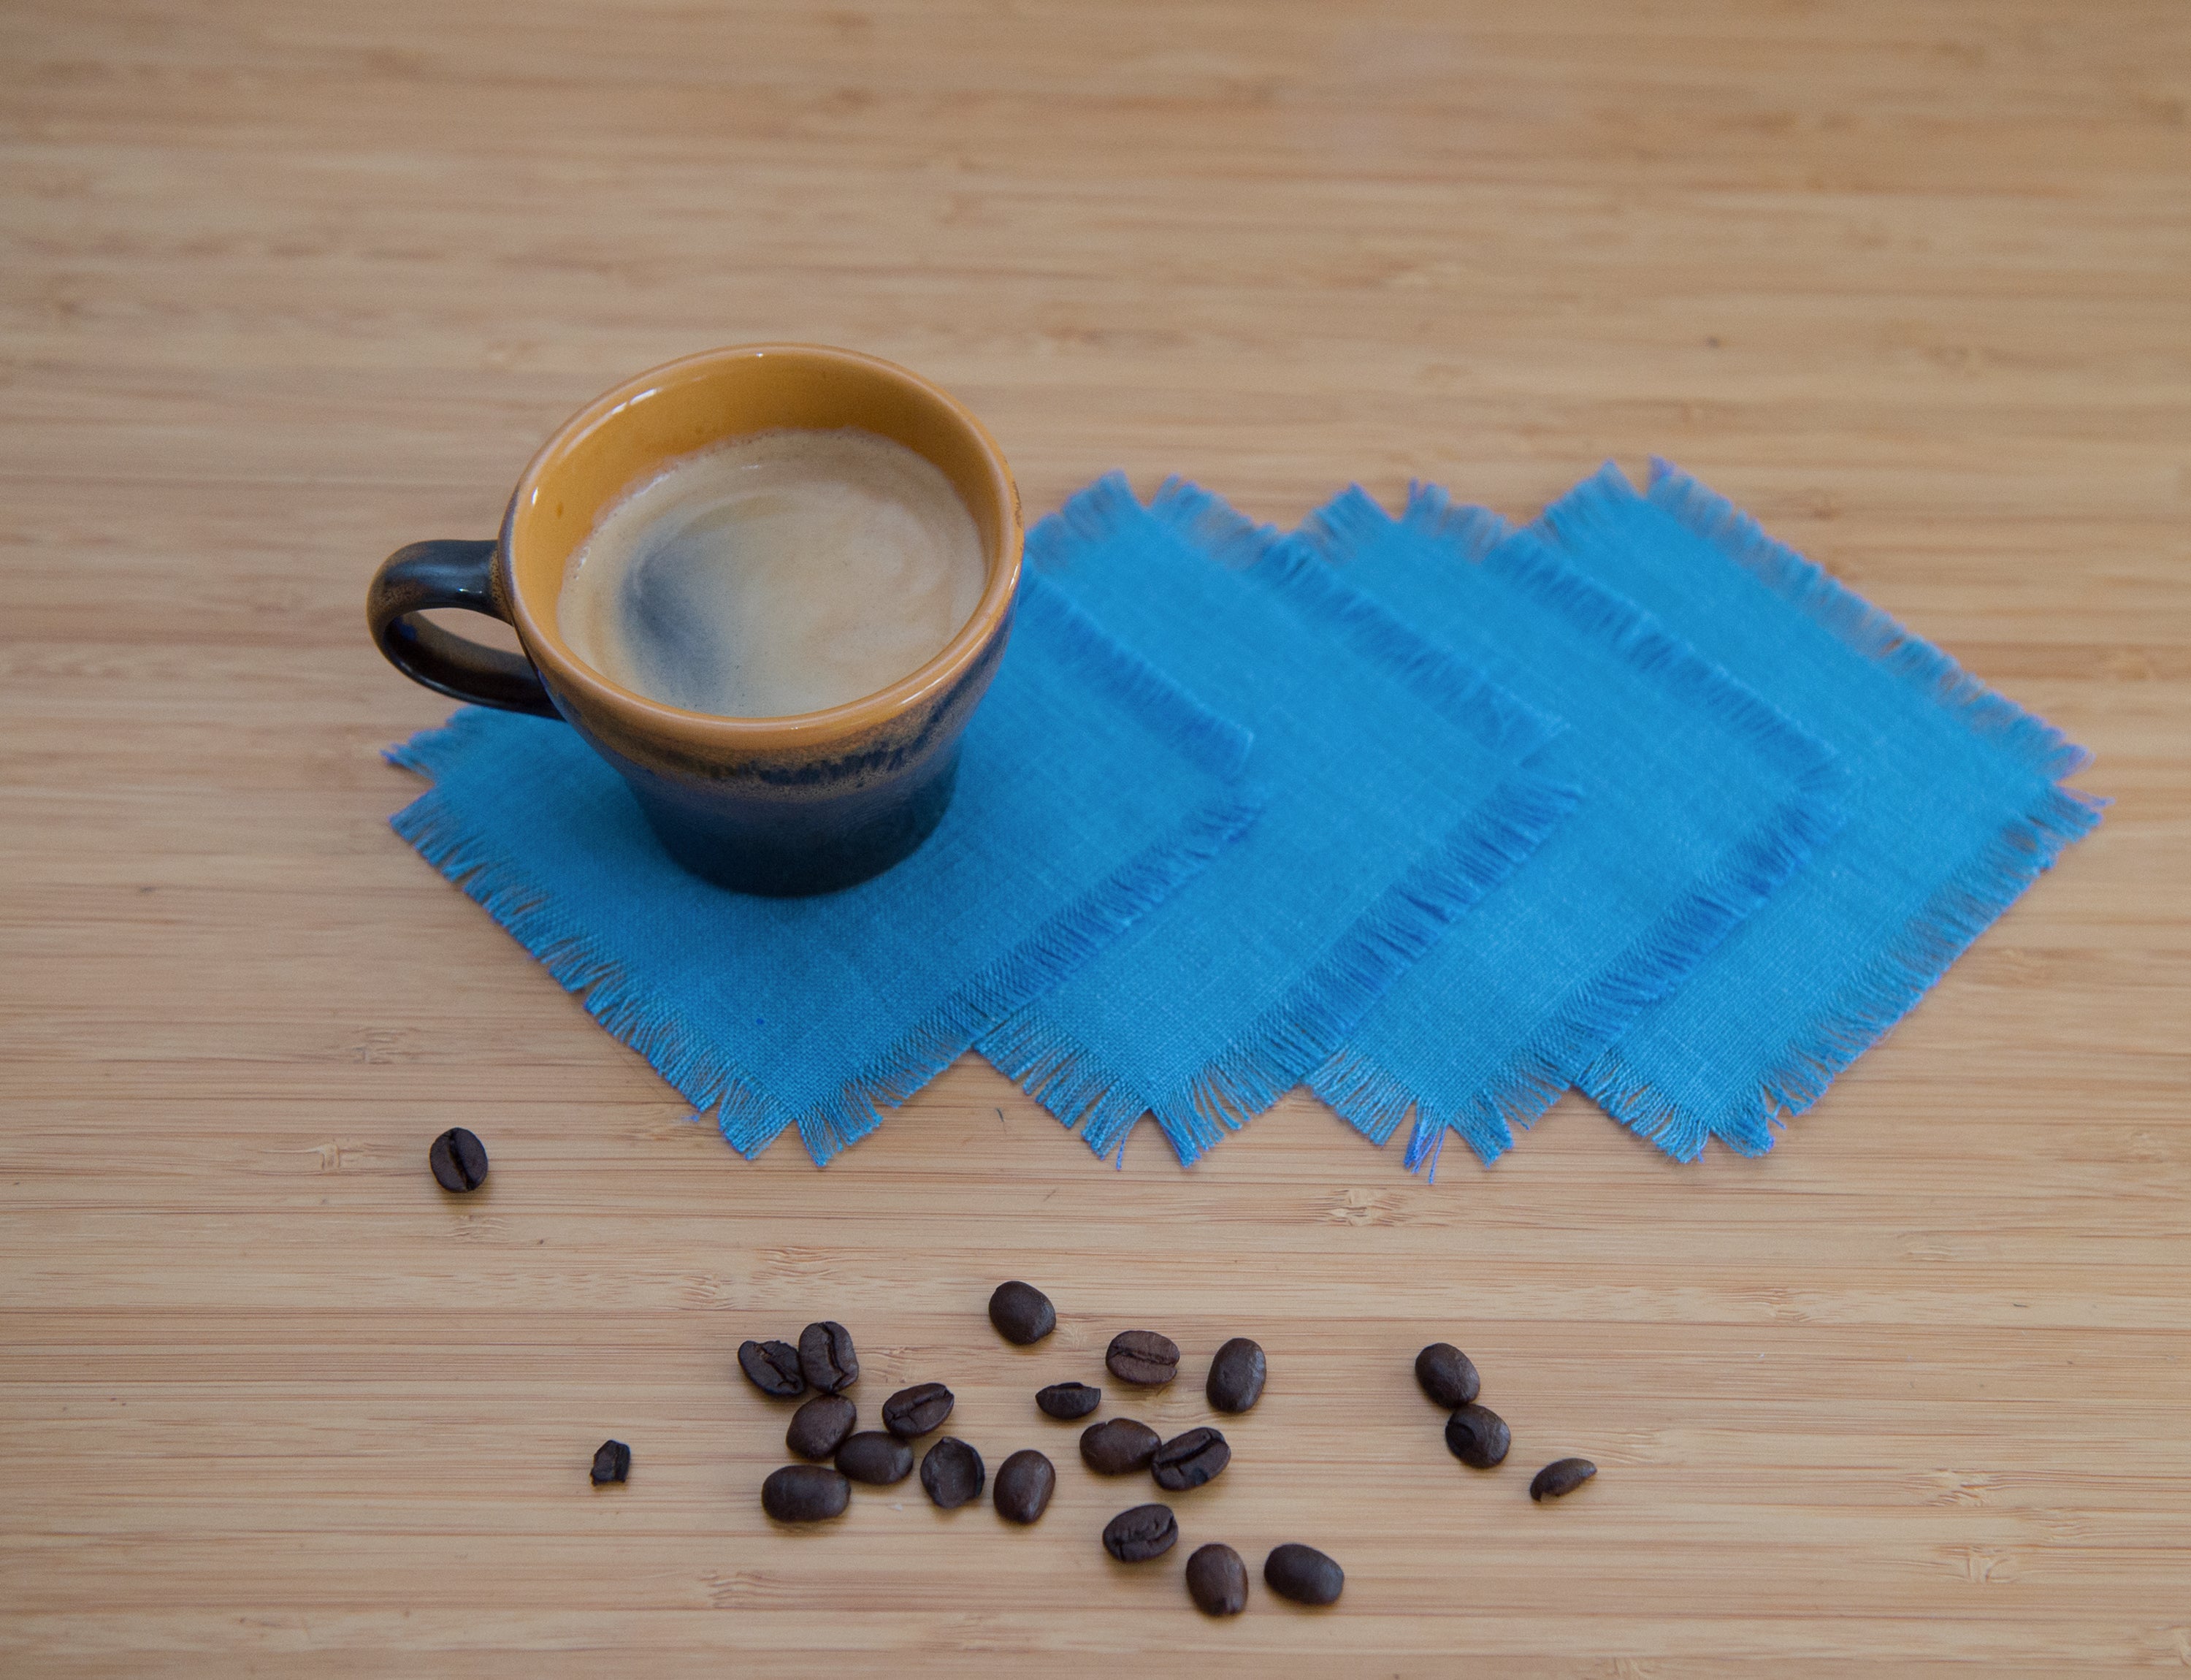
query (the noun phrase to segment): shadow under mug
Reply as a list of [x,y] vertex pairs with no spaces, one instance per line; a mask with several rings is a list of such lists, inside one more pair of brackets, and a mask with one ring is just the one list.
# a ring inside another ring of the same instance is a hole
[[[1010,630],[1023,538],[1016,491],[1004,457],[976,417],[937,387],[891,363],[855,352],[805,345],[758,345],[704,351],[639,374],[588,404],[549,438],[520,477],[497,540],[414,543],[390,556],[372,581],[367,610],[373,638],[390,661],[416,681],[464,701],[566,720],[627,781],[666,851],[689,872],[741,891],[787,897],[834,891],[870,878],[909,855],[936,828],[950,800],[962,732],[994,674]],[[916,450],[944,472],[970,512],[984,547],[987,586],[972,616],[948,645],[912,674],[860,700],[794,716],[733,719],[663,704],[616,684],[576,657],[557,628],[557,601],[568,561],[610,503],[680,456],[725,440],[779,428],[848,428],[874,432]],[[498,618],[515,628],[523,656],[470,642],[414,615],[434,607],[460,607]]]

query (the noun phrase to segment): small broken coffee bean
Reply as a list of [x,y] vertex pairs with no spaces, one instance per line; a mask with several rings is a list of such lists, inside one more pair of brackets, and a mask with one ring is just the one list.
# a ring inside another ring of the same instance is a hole
[[603,1442],[594,1455],[590,1475],[593,1485],[599,1486],[610,1484],[622,1484],[627,1481],[631,1461],[631,1452],[628,1444],[612,1439]]
[[1249,1580],[1243,1558],[1234,1549],[1220,1542],[1201,1546],[1189,1558],[1185,1571],[1187,1589],[1195,1605],[1206,1615],[1220,1617],[1239,1614],[1245,1607]]
[[1032,1524],[1043,1515],[1054,1492],[1056,1478],[1052,1461],[1039,1450],[1029,1449],[1015,1451],[1003,1463],[995,1479],[993,1501],[999,1516],[1019,1524]]
[[977,1449],[959,1438],[943,1437],[932,1444],[923,1456],[919,1469],[920,1484],[934,1504],[944,1510],[954,1509],[978,1497],[983,1490],[986,1470]]
[[769,1475],[762,1487],[762,1501],[765,1513],[778,1522],[802,1523],[840,1517],[849,1503],[849,1482],[838,1470],[818,1465],[804,1464],[782,1466]]
[[1548,1498],[1560,1498],[1574,1490],[1596,1474],[1596,1467],[1593,1462],[1582,1458],[1572,1457],[1554,1461],[1538,1472],[1530,1484],[1529,1495],[1534,1501],[1540,1502]]
[[1116,1560],[1130,1563],[1148,1561],[1169,1552],[1178,1539],[1177,1523],[1169,1506],[1153,1503],[1130,1508],[1112,1518],[1102,1531],[1102,1546]]
[[1089,1427],[1079,1438],[1079,1450],[1085,1464],[1098,1475],[1119,1475],[1147,1466],[1161,1444],[1161,1438],[1147,1425],[1130,1418],[1115,1418]]
[[1253,1340],[1236,1336],[1224,1343],[1213,1359],[1206,1385],[1207,1398],[1213,1409],[1229,1414],[1244,1413],[1256,1404],[1262,1393],[1267,1372],[1265,1351]]
[[909,1443],[882,1430],[859,1431],[847,1437],[838,1448],[834,1459],[836,1469],[851,1480],[874,1485],[889,1485],[902,1481],[913,1471],[913,1455]]
[[1455,1409],[1445,1428],[1445,1441],[1454,1456],[1472,1468],[1488,1469],[1500,1464],[1506,1455],[1511,1444],[1511,1432],[1506,1423],[1495,1413],[1480,1404],[1470,1404]]
[[1051,1301],[1043,1292],[1023,1282],[1011,1280],[999,1286],[990,1298],[988,1311],[993,1324],[1006,1340],[1017,1345],[1030,1345],[1049,1335],[1056,1327],[1056,1313]]
[[435,1178],[443,1189],[458,1193],[466,1193],[477,1188],[488,1174],[487,1154],[481,1140],[469,1130],[459,1127],[450,1129],[435,1139],[430,1148],[430,1167]]
[[1158,1387],[1170,1382],[1176,1375],[1181,1352],[1174,1341],[1156,1332],[1143,1330],[1122,1331],[1112,1340],[1107,1351],[1106,1364],[1111,1373],[1123,1381],[1145,1387]]
[[1069,1381],[1050,1386],[1039,1391],[1036,1397],[1036,1404],[1046,1415],[1063,1421],[1073,1421],[1086,1416],[1096,1409],[1101,1401],[1101,1391],[1096,1387],[1076,1381]]
[[944,1384],[931,1382],[913,1386],[892,1394],[884,1404],[880,1415],[885,1429],[893,1435],[910,1439],[929,1432],[939,1427],[951,1413],[955,1401],[953,1392]]
[[1439,1342],[1423,1347],[1415,1360],[1415,1375],[1426,1395],[1436,1404],[1451,1411],[1476,1401],[1480,1391],[1480,1375],[1468,1357],[1452,1344]]
[[742,1343],[737,1353],[738,1365],[750,1381],[765,1394],[779,1398],[794,1398],[806,1391],[798,1350],[782,1341],[759,1341],[748,1340]]
[[794,1413],[786,1435],[787,1448],[799,1457],[818,1461],[829,1460],[853,1430],[856,1416],[856,1407],[848,1397],[826,1393],[807,1400]]
[[858,1381],[859,1367],[851,1336],[843,1325],[834,1321],[824,1321],[807,1325],[800,1335],[798,1350],[800,1370],[807,1385],[823,1394],[839,1394]]
[[1152,1457],[1151,1468],[1157,1485],[1169,1491],[1186,1491],[1207,1484],[1226,1467],[1230,1456],[1229,1445],[1219,1430],[1200,1426],[1161,1444]]
[[1290,1543],[1279,1546],[1269,1552],[1264,1569],[1265,1582],[1273,1592],[1296,1603],[1316,1606],[1328,1605],[1338,1600],[1343,1589],[1344,1574],[1340,1565],[1326,1554],[1306,1545]]

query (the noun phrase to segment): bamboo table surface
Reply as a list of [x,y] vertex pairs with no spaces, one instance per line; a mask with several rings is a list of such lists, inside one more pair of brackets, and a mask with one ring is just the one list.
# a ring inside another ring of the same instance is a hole
[[[4,544],[0,1105],[0,1670],[11,1676],[1046,1674],[1671,1676],[2109,1672],[2191,1665],[2191,12],[2179,3],[1200,4],[846,0],[833,6],[20,0],[0,13],[0,544]],[[705,345],[763,338],[851,344],[930,373],[992,423],[1037,514],[1113,465],[1146,491],[1175,470],[1287,523],[1352,477],[1391,504],[1415,475],[1522,517],[1602,460],[1674,457],[1983,675],[2094,748],[2110,817],[1767,1157],[1676,1166],[1571,1096],[1492,1171],[1448,1152],[1431,1186],[1298,1094],[1186,1173],[1145,1125],[1113,1172],[986,1066],[966,1059],[824,1173],[788,1142],[745,1165],[385,825],[417,786],[378,750],[447,709],[383,665],[361,625],[371,567],[404,540],[488,532],[531,447],[579,401],[632,370]],[[1268,1347],[1272,1382],[1219,1484],[1180,1501],[1188,1542],[1317,1543],[1349,1571],[1339,1607],[1199,1619],[1166,1564],[1114,1566],[1096,1534],[1139,1489],[1096,1482],[1028,1399],[1135,1324],[1176,1335],[1192,1379],[1138,1409],[1167,1428],[1201,1420],[1201,1363],[1233,1333]],[[984,1455],[1046,1446],[1061,1484],[1037,1529],[874,1491],[827,1533],[771,1533],[755,1501],[785,1420],[735,1376],[735,1345],[828,1316],[854,1330],[871,1408],[900,1381],[944,1378]],[[1467,1347],[1516,1437],[1504,1470],[1460,1468],[1408,1366],[1435,1338]],[[982,1309],[1005,1276],[1044,1284],[1064,1321],[1040,1350],[1004,1347]],[[492,1180],[458,1203],[425,1174],[428,1140],[458,1123],[488,1141]],[[1529,1503],[1530,1471],[1576,1452],[1603,1470],[1564,1505]],[[594,1492],[585,1466],[605,1436],[633,1444],[630,1484]]]

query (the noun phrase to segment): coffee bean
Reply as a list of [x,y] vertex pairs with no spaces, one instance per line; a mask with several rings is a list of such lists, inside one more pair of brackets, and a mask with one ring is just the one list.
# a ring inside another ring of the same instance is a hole
[[1118,1514],[1106,1525],[1101,1537],[1104,1548],[1118,1561],[1131,1563],[1148,1561],[1168,1552],[1179,1539],[1176,1521],[1169,1506],[1153,1503],[1133,1507]]
[[762,1486],[762,1501],[766,1515],[782,1523],[806,1523],[839,1517],[845,1511],[849,1500],[849,1482],[838,1470],[818,1465],[804,1464],[783,1466],[771,1473]]
[[448,1130],[435,1139],[430,1148],[430,1166],[435,1181],[447,1191],[464,1194],[477,1188],[488,1174],[487,1154],[480,1139],[468,1129],[459,1127]]
[[913,1386],[894,1393],[883,1404],[881,1416],[885,1428],[893,1435],[911,1438],[930,1432],[940,1426],[951,1413],[955,1401],[952,1391],[941,1383],[930,1382]]
[[1456,1457],[1472,1468],[1487,1469],[1495,1466],[1505,1458],[1511,1441],[1509,1427],[1497,1414],[1479,1404],[1470,1404],[1454,1410],[1445,1428],[1446,1444]]
[[1424,1347],[1416,1358],[1414,1370],[1419,1382],[1431,1401],[1450,1410],[1474,1403],[1480,1391],[1480,1375],[1468,1357],[1452,1344],[1439,1342]]
[[837,1394],[853,1385],[858,1379],[859,1367],[851,1337],[844,1326],[832,1320],[809,1324],[800,1334],[798,1353],[800,1369],[807,1385],[823,1394]]
[[1004,1518],[1021,1524],[1033,1523],[1043,1515],[1056,1488],[1056,1470],[1050,1460],[1041,1452],[1032,1449],[1016,1451],[1003,1462],[995,1481],[993,1498],[996,1510]]
[[1150,1462],[1156,1484],[1169,1491],[1185,1491],[1206,1484],[1229,1464],[1230,1448],[1221,1432],[1213,1428],[1203,1427],[1189,1430],[1159,1446]]
[[1591,1461],[1580,1458],[1566,1458],[1547,1465],[1536,1474],[1530,1484],[1529,1493],[1533,1501],[1540,1502],[1548,1498],[1560,1498],[1574,1490],[1596,1474],[1596,1466]]
[[1110,1371],[1122,1381],[1146,1387],[1161,1386],[1170,1382],[1176,1375],[1181,1351],[1171,1339],[1150,1330],[1127,1330],[1113,1337],[1107,1351],[1106,1364]]
[[1251,1339],[1236,1337],[1225,1342],[1213,1359],[1206,1385],[1207,1399],[1214,1409],[1231,1415],[1246,1412],[1259,1402],[1267,1375],[1265,1351]]
[[1077,1420],[1095,1411],[1101,1404],[1102,1392],[1096,1387],[1076,1381],[1068,1381],[1047,1387],[1038,1392],[1035,1404],[1046,1415],[1063,1421]]
[[1048,1336],[1056,1328],[1056,1313],[1052,1303],[1043,1292],[1023,1282],[1010,1281],[999,1286],[990,1298],[988,1311],[993,1324],[1006,1340],[1018,1345],[1030,1345]]
[[1249,1580],[1243,1558],[1232,1547],[1219,1542],[1201,1546],[1188,1559],[1185,1573],[1187,1589],[1197,1608],[1212,1617],[1238,1615],[1245,1607]]
[[803,1404],[794,1415],[786,1436],[787,1446],[797,1456],[817,1461],[829,1460],[856,1426],[856,1408],[850,1398],[828,1394],[814,1397]]
[[869,1430],[855,1432],[845,1438],[837,1449],[834,1460],[836,1469],[852,1480],[874,1485],[891,1485],[905,1478],[914,1468],[912,1447],[902,1439],[882,1431]]
[[920,1462],[920,1483],[934,1504],[945,1510],[954,1509],[981,1495],[985,1484],[985,1467],[977,1449],[959,1438],[943,1437],[929,1448]]
[[592,1484],[596,1486],[610,1484],[622,1484],[627,1481],[631,1461],[631,1452],[627,1444],[612,1439],[604,1442],[595,1453],[590,1473]]
[[1275,1547],[1267,1557],[1264,1569],[1265,1582],[1275,1593],[1300,1603],[1318,1606],[1328,1605],[1338,1600],[1343,1589],[1344,1574],[1340,1565],[1326,1554],[1305,1545],[1289,1543]]
[[1149,1464],[1162,1442],[1155,1431],[1135,1420],[1115,1418],[1089,1427],[1078,1439],[1081,1455],[1090,1469],[1101,1475],[1118,1475],[1141,1469]]
[[737,1355],[739,1366],[752,1384],[771,1398],[791,1398],[805,1392],[805,1381],[801,1371],[798,1350],[782,1341],[757,1341],[749,1339],[740,1345]]

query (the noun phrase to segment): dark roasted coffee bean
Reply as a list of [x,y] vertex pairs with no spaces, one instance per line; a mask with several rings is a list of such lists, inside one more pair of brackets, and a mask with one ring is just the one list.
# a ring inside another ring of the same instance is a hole
[[1455,1410],[1445,1427],[1445,1439],[1451,1452],[1464,1463],[1477,1469],[1488,1469],[1500,1464],[1506,1455],[1511,1441],[1508,1425],[1497,1414],[1481,1405],[1471,1404]]
[[1187,1589],[1195,1605],[1206,1615],[1221,1616],[1238,1615],[1244,1609],[1249,1580],[1243,1561],[1234,1549],[1219,1542],[1201,1546],[1188,1559],[1185,1572]]
[[1073,1381],[1047,1387],[1038,1392],[1035,1404],[1046,1415],[1062,1421],[1073,1421],[1086,1416],[1096,1409],[1101,1403],[1102,1391],[1092,1386]]
[[805,1392],[805,1381],[801,1372],[798,1350],[782,1341],[759,1341],[749,1340],[741,1343],[737,1355],[739,1366],[749,1381],[764,1393],[780,1398],[794,1398]]
[[1176,1375],[1181,1353],[1174,1341],[1154,1331],[1127,1330],[1113,1337],[1107,1351],[1106,1364],[1111,1372],[1123,1381],[1149,1387],[1168,1384]]
[[884,1431],[859,1431],[847,1437],[838,1448],[834,1460],[836,1469],[852,1480],[874,1485],[890,1485],[902,1480],[913,1472],[914,1460],[910,1444]]
[[995,1480],[993,1497],[996,1510],[1003,1518],[1022,1525],[1034,1523],[1043,1515],[1056,1488],[1056,1470],[1050,1460],[1041,1452],[1032,1449],[1016,1451],[1002,1463]]
[[487,1154],[480,1139],[468,1129],[459,1127],[448,1130],[435,1139],[430,1148],[430,1166],[435,1181],[446,1190],[458,1193],[469,1193],[484,1182],[488,1171]]
[[1114,1418],[1090,1427],[1083,1432],[1079,1442],[1080,1453],[1088,1467],[1100,1475],[1118,1475],[1147,1466],[1162,1442],[1156,1432],[1137,1420]]
[[835,1469],[815,1464],[785,1466],[771,1473],[762,1486],[762,1502],[766,1514],[779,1522],[799,1523],[818,1521],[841,1516],[849,1502],[849,1484],[845,1477]]
[[1056,1328],[1056,1313],[1052,1303],[1043,1292],[1023,1282],[1010,1281],[999,1286],[990,1298],[988,1311],[993,1324],[1008,1341],[1018,1345],[1030,1345],[1049,1335]]
[[851,1337],[844,1326],[832,1320],[809,1324],[800,1334],[798,1353],[800,1369],[807,1385],[822,1394],[837,1394],[853,1385],[858,1379],[859,1367]]
[[954,1509],[981,1495],[985,1484],[985,1466],[977,1450],[959,1438],[943,1437],[931,1445],[922,1458],[919,1471],[920,1483],[932,1501],[942,1509]]
[[1425,1392],[1436,1404],[1450,1410],[1474,1403],[1480,1391],[1480,1379],[1477,1370],[1467,1356],[1452,1344],[1439,1342],[1424,1347],[1415,1360],[1415,1375]]
[[1152,1503],[1130,1508],[1113,1518],[1103,1530],[1102,1543],[1106,1550],[1118,1561],[1130,1563],[1148,1561],[1168,1552],[1177,1541],[1178,1531],[1175,1515],[1168,1506]]
[[627,1481],[631,1461],[630,1448],[626,1444],[612,1439],[603,1442],[594,1455],[591,1471],[591,1483],[596,1486],[610,1484],[622,1484]]
[[908,1438],[928,1433],[939,1427],[951,1413],[955,1401],[952,1391],[941,1383],[930,1382],[913,1386],[892,1394],[883,1404],[881,1416],[885,1428],[892,1434]]
[[857,1411],[853,1402],[847,1397],[827,1394],[816,1396],[804,1403],[794,1415],[786,1436],[787,1446],[797,1456],[818,1461],[828,1460],[854,1428]]
[[1229,1414],[1243,1413],[1251,1409],[1261,1397],[1266,1376],[1266,1362],[1264,1350],[1253,1340],[1235,1337],[1225,1342],[1213,1359],[1206,1385],[1207,1398],[1213,1409]]
[[1560,1498],[1577,1489],[1596,1474],[1596,1464],[1585,1459],[1571,1457],[1552,1462],[1536,1473],[1530,1484],[1529,1494],[1533,1501],[1540,1502],[1548,1498]]
[[1161,1445],[1152,1458],[1151,1467],[1157,1485],[1169,1491],[1185,1491],[1206,1484],[1229,1464],[1230,1448],[1221,1432],[1213,1428],[1203,1427],[1190,1430]]
[[1344,1574],[1340,1565],[1325,1553],[1304,1545],[1291,1543],[1278,1546],[1269,1553],[1264,1569],[1265,1583],[1275,1592],[1295,1602],[1310,1605],[1328,1605],[1338,1600],[1343,1589]]

